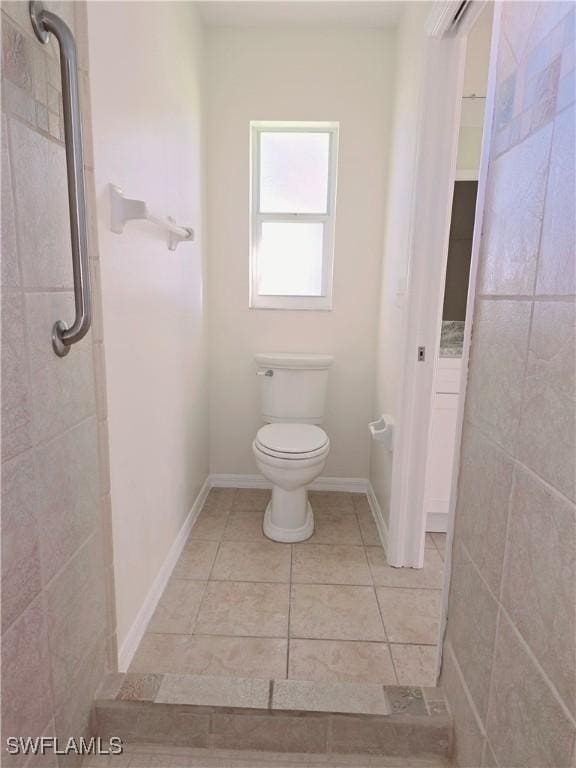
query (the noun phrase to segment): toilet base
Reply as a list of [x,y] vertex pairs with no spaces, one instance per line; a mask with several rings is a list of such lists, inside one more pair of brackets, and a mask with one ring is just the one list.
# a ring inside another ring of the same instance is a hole
[[[271,540],[284,543],[301,542],[311,537],[314,531],[314,521],[313,512],[310,504],[307,500],[306,492],[303,488],[289,493],[278,488],[274,488],[273,495],[265,511],[263,526],[263,532]],[[303,505],[300,496],[299,491],[304,493]],[[298,524],[303,517],[304,524]]]

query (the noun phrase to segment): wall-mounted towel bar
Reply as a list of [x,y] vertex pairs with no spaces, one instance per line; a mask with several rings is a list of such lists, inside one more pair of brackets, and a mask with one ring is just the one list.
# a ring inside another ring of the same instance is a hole
[[195,232],[189,228],[178,225],[169,217],[165,219],[152,213],[144,201],[126,198],[120,188],[110,183],[111,211],[111,229],[114,233],[122,234],[126,221],[138,219],[147,220],[167,230],[169,234],[168,247],[173,252],[179,243],[185,241],[193,241]]
[[52,12],[46,10],[41,2],[33,0],[29,7],[32,26],[37,37],[44,44],[48,42],[51,32],[59,42],[66,160],[74,288],[75,294],[75,320],[70,328],[62,319],[53,324],[52,345],[57,356],[63,357],[69,352],[71,345],[81,340],[89,330],[91,322],[91,293],[87,238],[83,159],[78,81],[76,44],[71,31],[64,21]]

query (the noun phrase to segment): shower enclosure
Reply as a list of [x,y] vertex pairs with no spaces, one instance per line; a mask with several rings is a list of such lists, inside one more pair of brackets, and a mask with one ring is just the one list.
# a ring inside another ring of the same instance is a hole
[[[94,235],[94,201],[84,3],[50,3],[58,12],[46,14],[34,3],[37,24],[54,33],[46,44],[37,39],[26,2],[2,5],[2,570],[2,720],[4,735],[78,737],[87,733],[94,691],[107,670],[113,669],[116,661],[106,408],[97,244]],[[84,158],[81,152],[79,106],[83,117]],[[90,326],[90,277],[94,306],[92,330]],[[56,322],[55,349],[51,337]],[[76,60],[74,38],[79,45]]]

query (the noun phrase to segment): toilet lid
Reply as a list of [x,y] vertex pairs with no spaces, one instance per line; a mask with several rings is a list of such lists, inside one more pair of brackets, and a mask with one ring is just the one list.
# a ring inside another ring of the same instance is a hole
[[255,439],[264,449],[284,454],[307,454],[318,450],[327,444],[328,438],[326,434],[320,427],[308,424],[286,423],[273,423],[260,428]]

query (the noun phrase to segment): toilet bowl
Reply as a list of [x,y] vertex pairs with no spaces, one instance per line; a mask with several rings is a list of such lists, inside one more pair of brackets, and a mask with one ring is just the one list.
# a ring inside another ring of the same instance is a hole
[[305,540],[311,536],[314,530],[313,512],[307,498],[307,486],[320,475],[325,465],[330,447],[329,437],[320,427],[310,424],[275,422],[260,428],[253,443],[253,451],[258,468],[264,477],[273,484],[272,496],[265,513],[263,527],[265,535],[272,540],[282,542],[296,542]]

